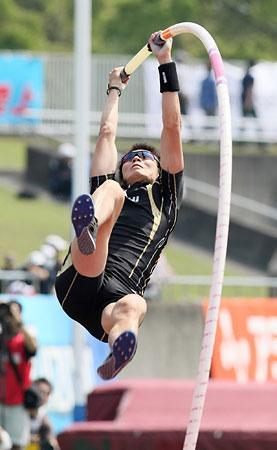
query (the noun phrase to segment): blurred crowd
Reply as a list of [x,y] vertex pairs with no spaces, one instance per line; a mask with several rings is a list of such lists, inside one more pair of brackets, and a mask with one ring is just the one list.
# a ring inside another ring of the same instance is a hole
[[22,318],[22,304],[12,297],[9,301],[0,301],[0,450],[59,450],[59,446],[50,420],[47,413],[47,404],[53,388],[51,383],[45,376],[31,380],[32,358],[36,355],[38,348],[36,339],[32,332],[25,325]]
[[[240,83],[240,108],[242,117],[252,117],[256,119],[257,115],[254,98],[254,80],[253,69],[256,63],[253,59],[246,62],[245,71]],[[206,73],[200,84],[199,88],[198,99],[199,105],[206,116],[216,116],[218,109],[218,105],[216,88],[214,74],[210,62],[206,66]],[[179,90],[179,94],[180,106],[182,115],[187,115],[190,111],[189,97],[183,90]]]
[[[69,244],[60,235],[47,235],[40,248],[30,252],[22,266],[16,266],[14,258],[10,255],[5,255],[1,269],[5,271],[9,274],[8,281],[3,276],[0,282],[0,293],[30,295],[34,295],[38,293],[45,294],[52,294],[57,272],[58,272],[61,266],[63,255]],[[12,271],[17,271],[17,276],[12,279]],[[20,278],[18,275],[18,271],[22,272]]]

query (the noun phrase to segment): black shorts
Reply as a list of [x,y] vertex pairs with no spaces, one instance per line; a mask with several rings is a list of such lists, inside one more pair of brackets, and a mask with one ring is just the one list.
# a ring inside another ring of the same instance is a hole
[[93,278],[84,276],[78,273],[73,265],[71,265],[57,277],[55,286],[57,297],[63,309],[67,314],[71,318],[83,325],[88,331],[92,335],[100,341],[107,342],[108,338],[101,324],[101,318],[104,308],[109,304],[117,301],[126,295],[131,293],[127,288],[120,284],[117,280],[108,278],[105,273]]

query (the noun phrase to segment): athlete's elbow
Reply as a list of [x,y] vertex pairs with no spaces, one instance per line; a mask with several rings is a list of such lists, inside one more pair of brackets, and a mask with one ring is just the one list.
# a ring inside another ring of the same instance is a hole
[[115,137],[116,131],[116,127],[111,123],[105,122],[107,123],[101,124],[99,134],[99,136],[108,139],[112,139]]
[[177,122],[171,122],[173,123],[164,124],[163,129],[164,132],[169,136],[175,137],[179,135],[180,137],[181,135],[181,124]]

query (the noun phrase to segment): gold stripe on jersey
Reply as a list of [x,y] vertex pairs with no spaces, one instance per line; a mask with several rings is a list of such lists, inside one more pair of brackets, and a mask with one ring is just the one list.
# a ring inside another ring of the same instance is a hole
[[[72,266],[72,261],[70,249],[69,250],[65,258],[62,266],[58,274],[57,275],[59,276],[64,272],[70,267]],[[62,308],[69,294],[72,287],[76,280],[78,274],[77,270],[68,289],[61,303]]]
[[66,300],[75,281],[77,277],[78,273],[77,270],[76,272],[69,287],[67,292],[61,304],[62,308],[63,307]]
[[[167,238],[170,233],[173,229],[175,225],[177,218],[177,195],[176,182],[176,178],[174,174],[173,176],[173,193],[172,191],[169,183],[169,190],[171,193],[171,199],[168,212],[169,216],[170,216],[171,212],[171,208],[174,208],[175,212],[173,220],[173,223],[170,229],[168,229],[166,235],[162,237],[162,238],[156,246],[155,252],[154,252],[152,257],[149,261],[147,265],[142,273],[140,278],[139,283],[141,279],[145,272],[151,264],[152,260],[155,256],[155,253],[159,250],[161,241]],[[143,291],[144,290],[158,262],[158,259],[151,269],[151,272],[142,287]],[[168,180],[169,182],[170,184],[170,180]],[[175,204],[175,209],[174,207]]]
[[153,186],[154,185],[150,184],[146,186],[149,200],[153,217],[153,221],[152,228],[150,233],[148,242],[147,243],[142,252],[138,258],[129,276],[129,278],[131,278],[142,257],[153,240],[156,233],[160,224],[161,219],[162,215],[163,203],[163,198],[162,200],[160,210],[156,205],[153,197],[152,188]]

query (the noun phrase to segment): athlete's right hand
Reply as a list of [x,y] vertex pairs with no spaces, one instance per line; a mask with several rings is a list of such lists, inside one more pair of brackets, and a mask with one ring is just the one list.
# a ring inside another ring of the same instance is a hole
[[123,83],[120,74],[123,69],[123,65],[122,67],[118,67],[113,69],[109,74],[109,86],[116,86],[122,91],[124,90],[127,85],[130,78],[128,75],[128,78]]

